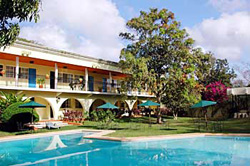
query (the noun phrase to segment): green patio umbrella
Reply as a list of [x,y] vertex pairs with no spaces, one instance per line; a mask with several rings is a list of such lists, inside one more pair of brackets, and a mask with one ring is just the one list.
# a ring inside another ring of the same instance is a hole
[[108,103],[102,105],[97,107],[99,109],[116,109],[120,108],[116,106],[108,102]]
[[202,100],[198,103],[197,103],[190,108],[198,108],[205,107],[217,104],[217,102],[211,101]]
[[34,108],[42,108],[47,107],[45,105],[37,103],[33,101],[30,101],[30,102],[20,105],[19,108],[32,108],[32,109],[31,123],[33,124],[33,112]]
[[[139,106],[160,106],[160,104],[152,101],[151,100],[147,100],[147,101],[143,103],[138,105]],[[149,117],[149,121],[151,127],[151,112],[150,110]]]
[[[211,101],[201,100],[201,101],[192,106],[191,108],[202,108],[217,104],[217,102]],[[206,128],[207,126],[207,121],[206,112],[205,114]]]
[[138,105],[139,106],[160,106],[160,104],[152,101],[151,100],[147,100],[147,101],[143,103]]

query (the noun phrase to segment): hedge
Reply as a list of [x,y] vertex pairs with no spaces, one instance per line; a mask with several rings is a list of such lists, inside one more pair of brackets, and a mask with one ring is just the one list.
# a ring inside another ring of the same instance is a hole
[[[10,121],[9,120],[13,117],[12,116],[22,113],[28,113],[32,114],[32,108],[19,108],[19,105],[25,104],[22,102],[18,102],[13,104],[12,104],[5,109],[2,114],[1,117],[2,122],[6,123]],[[34,121],[35,122],[39,120],[39,116],[36,111],[33,111]]]

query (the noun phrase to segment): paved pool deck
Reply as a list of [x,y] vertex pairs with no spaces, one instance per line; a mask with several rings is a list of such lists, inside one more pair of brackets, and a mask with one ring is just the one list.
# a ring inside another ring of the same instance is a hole
[[112,133],[116,131],[114,130],[101,130],[83,129],[80,129],[76,130],[56,131],[55,132],[39,133],[22,135],[8,136],[4,137],[0,137],[0,142],[8,141],[12,141],[25,139],[36,138],[52,136],[57,135],[72,134],[86,132],[92,132],[95,134],[88,135],[83,137],[90,139],[108,140],[112,141],[129,142],[144,141],[159,140],[172,139],[191,138],[195,137],[214,136],[229,136],[246,137],[250,137],[250,133],[248,134],[236,134],[210,133],[196,133],[180,134],[164,135],[150,136],[130,137],[115,137],[105,136]]

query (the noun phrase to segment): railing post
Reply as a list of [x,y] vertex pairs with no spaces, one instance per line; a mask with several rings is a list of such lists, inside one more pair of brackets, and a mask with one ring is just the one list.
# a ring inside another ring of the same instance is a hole
[[18,79],[19,75],[19,57],[16,57],[16,68],[15,81],[15,86],[18,87],[18,81],[19,77]]
[[55,81],[55,89],[57,89],[58,79],[58,67],[56,62],[55,65],[55,79],[54,77]]
[[89,69],[85,68],[85,91],[88,91],[88,70]]

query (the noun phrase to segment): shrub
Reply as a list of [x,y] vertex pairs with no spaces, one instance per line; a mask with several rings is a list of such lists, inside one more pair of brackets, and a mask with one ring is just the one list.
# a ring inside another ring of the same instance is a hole
[[24,102],[29,100],[27,99],[23,99],[24,95],[17,95],[13,93],[5,93],[1,91],[0,90],[0,95],[1,95],[5,98],[0,98],[0,118],[2,113],[6,108],[7,110],[7,107],[14,103],[20,102]]
[[[14,103],[7,107],[8,108],[4,110],[1,116],[2,122],[6,123],[11,122],[9,121],[16,119],[12,117],[16,117],[19,114],[23,114],[27,115],[30,114],[31,116],[32,112],[32,109],[30,108],[20,108],[18,107],[22,104],[24,104],[24,102],[16,102],[18,103]],[[35,122],[39,120],[39,116],[34,110],[33,112],[33,118]],[[27,120],[30,121],[30,120],[31,119]]]
[[93,111],[91,112],[91,116],[93,121],[98,121],[106,123],[108,123],[112,122],[115,118],[115,115],[111,112],[113,111],[107,110],[108,111],[103,110],[99,110],[97,111]]
[[222,103],[228,100],[227,91],[227,87],[223,84],[220,82],[213,82],[215,83],[210,83],[210,84],[206,86],[206,90],[205,91],[204,96],[206,100],[215,101],[219,103]]

